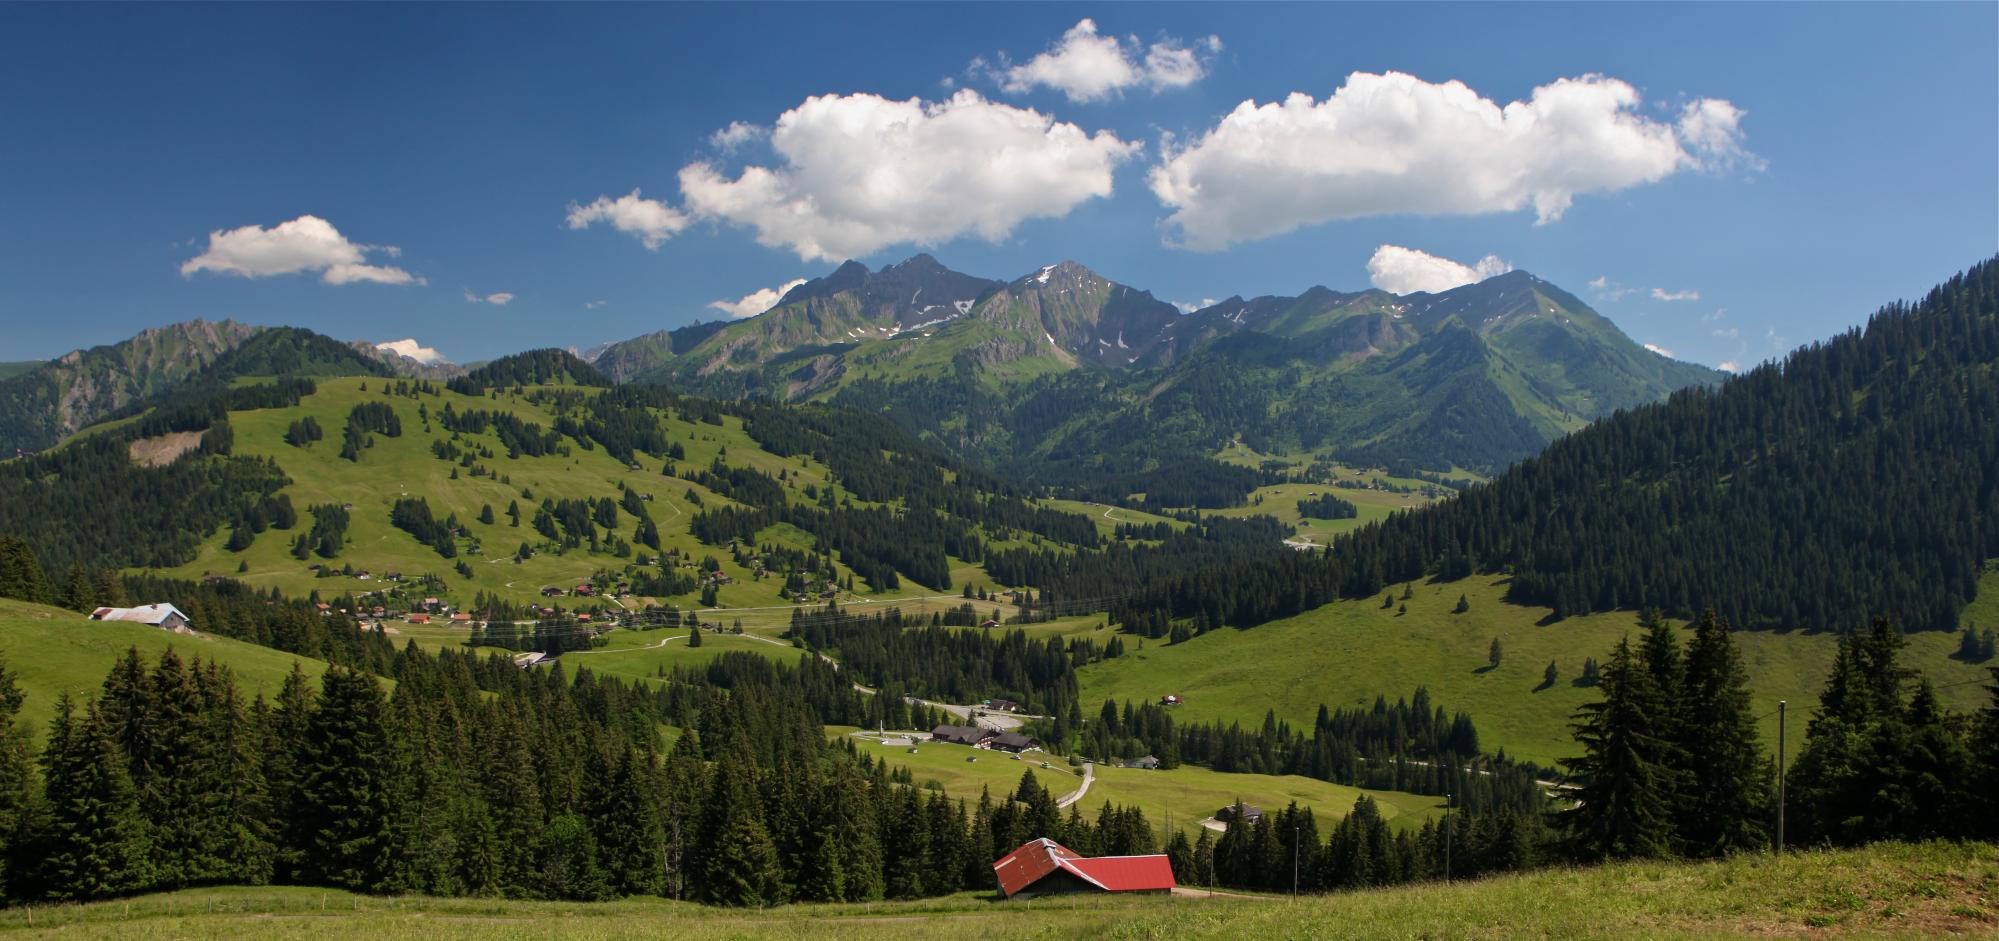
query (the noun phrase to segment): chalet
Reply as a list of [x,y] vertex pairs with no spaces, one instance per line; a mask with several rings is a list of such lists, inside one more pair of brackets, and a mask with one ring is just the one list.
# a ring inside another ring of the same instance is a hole
[[981,745],[994,735],[991,731],[975,727],[950,725],[937,725],[931,732],[931,740],[971,746]]
[[314,606],[321,616],[330,616],[331,606],[326,603],[318,603]]
[[1215,815],[1215,819],[1220,822],[1228,823],[1239,819],[1243,824],[1253,825],[1259,822],[1263,816],[1263,812],[1255,806],[1238,803],[1218,810]]
[[409,615],[407,619],[408,623],[413,624],[429,624],[431,615],[419,613]]
[[469,614],[462,612],[456,612],[449,615],[449,620],[455,624],[464,625],[469,625],[471,618]]
[[1038,743],[1033,739],[1015,732],[1007,732],[992,736],[988,743],[991,747],[1016,753],[1038,747]]
[[88,618],[97,621],[123,621],[145,624],[176,633],[193,634],[191,620],[173,605],[165,603],[158,603],[134,607],[97,607]]
[[1018,712],[1020,708],[1020,703],[1006,699],[993,699],[986,702],[987,708],[999,712]]
[[592,586],[588,584],[583,584],[575,586],[574,594],[578,596],[588,596],[592,594],[594,590]]
[[401,572],[391,571],[383,575],[383,580],[390,581],[399,582],[403,580]]
[[550,586],[540,588],[540,592],[543,597],[555,597],[560,596],[564,593],[561,588]]
[[1001,627],[1001,622],[995,619],[990,618],[981,622],[979,627],[989,629]]
[[1043,838],[1027,842],[993,865],[1001,897],[1009,899],[1082,892],[1168,894],[1176,884],[1168,857],[1164,855],[1105,857],[1084,857],[1049,839]]
[[426,597],[421,601],[421,606],[428,609],[436,607],[439,603],[439,599],[434,597]]
[[1149,755],[1127,762],[1125,767],[1134,769],[1149,770],[1158,770],[1161,766],[1161,760],[1155,756]]
[[1172,706],[1182,704],[1182,699],[1176,695],[1166,695],[1161,697],[1160,702],[1161,706]]

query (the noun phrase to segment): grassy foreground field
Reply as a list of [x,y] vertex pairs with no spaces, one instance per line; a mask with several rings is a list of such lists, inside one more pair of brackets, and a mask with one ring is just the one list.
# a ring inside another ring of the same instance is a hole
[[38,907],[0,912],[0,935],[25,938],[214,939],[304,939],[410,937],[445,939],[599,939],[641,937],[696,939],[985,939],[990,938],[1237,939],[1666,939],[1787,937],[1914,938],[1999,937],[1999,849],[1986,845],[1929,844],[1737,859],[1711,864],[1642,863],[1299,899],[1230,897],[1071,897],[1002,904],[969,894],[919,902],[787,907],[760,911],[715,910],[654,899],[588,904],[364,897],[327,890],[284,888],[215,888],[74,906]]
[[[1547,609],[1504,604],[1502,579],[1481,576],[1450,583],[1416,583],[1401,614],[1403,586],[1393,586],[1394,606],[1382,609],[1380,598],[1342,602],[1250,629],[1213,631],[1176,646],[1149,640],[1141,650],[1131,639],[1125,656],[1084,667],[1081,673],[1086,704],[1109,699],[1151,702],[1168,693],[1186,698],[1175,714],[1184,719],[1260,723],[1267,709],[1294,723],[1310,724],[1320,703],[1333,707],[1369,706],[1378,694],[1394,701],[1426,685],[1436,705],[1471,713],[1485,749],[1548,764],[1575,753],[1568,722],[1577,707],[1598,697],[1594,689],[1575,685],[1586,657],[1604,661],[1619,638],[1638,633],[1631,612],[1594,614],[1543,624]],[[1793,742],[1799,740],[1833,656],[1837,638],[1830,634],[1744,632],[1736,635],[1746,662],[1766,747],[1775,748],[1777,700],[1791,702]],[[1971,712],[1987,701],[1985,666],[1951,660],[1957,636],[1929,631],[1910,636],[1904,662],[1930,675],[1947,707]],[[1999,577],[1986,575],[1980,599],[1999,598]],[[1498,668],[1488,666],[1489,645],[1498,638],[1504,653]],[[1553,687],[1542,688],[1544,669],[1553,661],[1559,676]],[[1469,599],[1469,611],[1452,613],[1460,594]]]

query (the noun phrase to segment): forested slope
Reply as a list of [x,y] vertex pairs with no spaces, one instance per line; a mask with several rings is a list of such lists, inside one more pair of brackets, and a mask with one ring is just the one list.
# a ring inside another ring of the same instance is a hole
[[1338,596],[1371,596],[1387,584],[1430,575],[1453,579],[1479,571],[1511,573],[1510,600],[1552,606],[1555,615],[1652,606],[1680,618],[1712,606],[1740,627],[1850,629],[1881,613],[1912,629],[1949,629],[1972,596],[1983,560],[1999,555],[1999,311],[1999,262],[1986,261],[1934,290],[1918,303],[1889,305],[1859,328],[1711,389],[1686,389],[1660,404],[1617,413],[1452,501],[1365,527],[1311,560],[1269,557],[1247,566],[1221,564],[1156,580],[1118,610],[1125,621],[1201,615],[1242,626],[1297,612]]

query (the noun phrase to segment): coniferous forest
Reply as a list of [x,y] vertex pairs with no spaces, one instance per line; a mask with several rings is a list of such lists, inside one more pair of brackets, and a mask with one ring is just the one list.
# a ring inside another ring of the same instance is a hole
[[[1684,389],[1662,403],[1619,413],[1559,441],[1485,485],[1469,487],[1453,500],[1365,527],[1311,560],[1276,550],[1193,566],[1163,564],[1181,553],[1172,546],[1135,550],[1132,561],[1106,560],[1137,589],[1110,608],[1117,620],[1142,630],[1172,618],[1245,626],[1302,612],[1337,597],[1367,597],[1391,583],[1427,577],[1449,580],[1480,572],[1508,572],[1510,600],[1554,608],[1555,615],[1649,607],[1684,620],[1711,606],[1737,627],[1851,631],[1882,615],[1909,630],[1954,630],[1984,561],[1999,552],[1999,310],[1999,260],[1982,262],[1912,304],[1891,304],[1858,328],[1711,388]],[[1055,596],[1091,594],[1105,582],[1090,565],[1071,563],[1038,583]]]

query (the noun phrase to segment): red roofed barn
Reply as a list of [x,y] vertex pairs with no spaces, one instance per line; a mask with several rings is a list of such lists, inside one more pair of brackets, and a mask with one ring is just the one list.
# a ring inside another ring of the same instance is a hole
[[1008,899],[1069,892],[1128,892],[1167,893],[1176,885],[1168,857],[1159,855],[1085,858],[1049,839],[1041,838],[1027,843],[993,865],[1002,895]]

